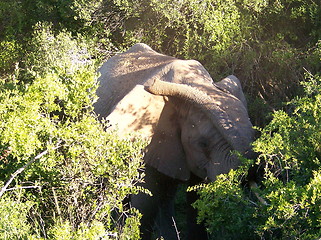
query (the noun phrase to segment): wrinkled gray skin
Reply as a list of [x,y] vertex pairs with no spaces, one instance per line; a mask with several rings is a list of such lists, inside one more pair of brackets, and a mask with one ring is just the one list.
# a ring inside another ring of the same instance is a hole
[[[209,74],[199,62],[192,60],[180,60],[157,53],[145,44],[136,44],[126,52],[110,58],[100,69],[101,75],[97,92],[99,99],[95,105],[95,112],[102,118],[107,118],[113,127],[118,129],[121,135],[135,132],[139,133],[149,141],[144,158],[146,165],[146,176],[144,186],[152,191],[153,197],[142,194],[131,197],[131,204],[143,212],[142,225],[143,239],[150,239],[150,233],[152,228],[167,239],[177,239],[177,235],[174,227],[173,202],[177,186],[180,182],[198,178],[214,181],[218,174],[225,173],[239,166],[240,162],[230,151],[235,149],[244,155],[249,150],[253,135],[252,125],[248,116],[245,99],[238,79],[231,75],[215,84]],[[206,239],[196,231],[197,227],[194,222],[189,225],[190,234],[188,239]],[[191,209],[191,216],[196,214]]]

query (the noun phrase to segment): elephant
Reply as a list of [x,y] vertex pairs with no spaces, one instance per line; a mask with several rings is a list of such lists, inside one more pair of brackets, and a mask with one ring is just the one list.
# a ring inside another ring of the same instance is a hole
[[[148,143],[144,151],[145,179],[143,186],[151,191],[154,196],[149,196],[143,193],[131,196],[131,205],[142,212],[141,231],[143,239],[150,239],[154,230],[157,236],[162,236],[166,239],[178,239],[174,215],[174,198],[179,184],[189,182],[193,184],[198,181],[215,181],[217,175],[227,173],[232,169],[237,168],[241,163],[235,152],[236,151],[245,156],[251,151],[251,145],[254,135],[253,127],[249,118],[245,99],[239,79],[232,74],[218,82],[214,82],[208,72],[197,60],[182,60],[156,52],[146,44],[138,43],[125,52],[117,54],[106,61],[99,70],[100,74],[97,91],[98,99],[94,106],[94,110],[100,119],[107,119],[112,128],[117,128],[120,135],[125,136],[130,133],[140,134]],[[187,239],[206,239],[206,233],[197,230],[199,226],[194,219],[187,228],[191,230]],[[196,215],[195,210],[191,208],[186,210],[192,217]],[[186,198],[191,201],[195,201],[195,196],[191,195]]]

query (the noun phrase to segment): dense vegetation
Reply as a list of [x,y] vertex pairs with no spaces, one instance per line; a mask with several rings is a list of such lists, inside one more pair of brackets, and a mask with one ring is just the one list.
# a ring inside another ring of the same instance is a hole
[[[95,94],[98,66],[113,54],[123,51],[136,42],[144,42],[160,52],[182,58],[192,58],[202,62],[215,81],[228,74],[235,74],[240,78],[248,99],[251,118],[261,134],[253,147],[261,154],[256,163],[261,163],[263,171],[258,188],[254,192],[241,185],[249,166],[255,164],[244,159],[244,167],[219,177],[215,183],[198,187],[201,198],[194,205],[200,211],[199,220],[204,221],[211,236],[223,239],[318,239],[321,235],[321,58],[321,2],[316,0],[226,0],[162,0],[23,0],[0,1],[0,239],[137,239],[140,213],[132,209],[128,209],[125,200],[128,195],[143,190],[134,186],[143,179],[141,153],[144,142],[119,139],[116,133],[105,131],[107,123],[100,123],[92,112],[92,105],[96,98]],[[260,195],[265,201],[259,201],[256,194]]]

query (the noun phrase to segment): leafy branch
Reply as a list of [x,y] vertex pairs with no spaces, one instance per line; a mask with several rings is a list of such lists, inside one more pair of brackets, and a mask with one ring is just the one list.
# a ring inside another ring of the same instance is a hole
[[[32,164],[32,163],[41,158],[45,155],[48,154],[48,150],[45,150],[33,158],[29,161],[22,167],[20,168],[12,174],[10,178],[6,183],[1,189],[0,194],[0,198],[1,198],[3,194],[7,191],[8,191],[8,188],[11,183],[15,178]],[[55,147],[54,150],[59,148],[62,146],[57,146],[59,147]]]

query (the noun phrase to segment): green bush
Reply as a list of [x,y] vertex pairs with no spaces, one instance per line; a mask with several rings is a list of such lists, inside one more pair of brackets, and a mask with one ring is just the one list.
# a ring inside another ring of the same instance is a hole
[[[40,0],[10,1],[0,1],[0,204],[0,238],[9,239],[21,238],[84,239],[106,238],[137,239],[140,214],[133,210],[128,210],[123,201],[128,194],[143,191],[134,185],[144,177],[138,171],[142,166],[140,149],[145,145],[140,141],[121,140],[113,133],[108,132],[107,123],[99,123],[92,113],[92,104],[95,100],[96,70],[101,61],[139,41],[144,42],[160,52],[182,58],[198,59],[207,69],[215,81],[232,73],[239,77],[248,96],[251,119],[258,126],[262,126],[260,139],[255,143],[255,148],[261,152],[260,159],[266,163],[265,175],[260,188],[244,192],[239,183],[246,173],[246,167],[231,172],[201,190],[201,200],[195,204],[200,211],[200,219],[206,222],[209,232],[221,239],[313,239],[320,237],[320,114],[321,30],[321,1],[286,0],[274,1],[252,0],[207,0],[203,1],[189,0],[172,1],[136,0],[62,0],[52,1]],[[268,204],[258,201],[254,192],[260,194]],[[303,82],[306,71],[311,72],[308,76],[309,81]],[[282,107],[284,111],[273,111]],[[300,93],[300,98],[293,98]],[[8,214],[10,208],[14,213]]]
[[[10,77],[3,75],[0,84],[0,200],[5,203],[1,209],[1,216],[10,216],[12,220],[3,217],[0,221],[0,234],[5,234],[3,239],[22,238],[82,239],[112,238],[123,239],[137,239],[140,213],[128,208],[123,201],[131,194],[142,190],[134,186],[142,180],[143,174],[137,170],[143,168],[141,148],[146,144],[137,138],[133,141],[129,139],[119,139],[115,133],[108,131],[108,123],[100,122],[92,112],[92,105],[96,98],[95,92],[97,85],[96,61],[91,58],[90,49],[91,45],[79,36],[75,38],[65,31],[55,35],[47,25],[38,25],[33,35],[30,50],[26,49],[26,56],[23,64],[24,68],[13,72]],[[16,204],[14,210],[22,215],[7,212],[12,204]],[[19,227],[24,223],[24,227]]]
[[[217,181],[200,189],[201,198],[195,203],[195,207],[200,210],[199,221],[205,221],[209,232],[220,239],[318,239],[321,235],[320,227],[321,213],[320,209],[321,199],[321,174],[320,170],[321,144],[321,77],[309,75],[306,81],[302,83],[306,95],[290,102],[292,113],[287,113],[281,110],[274,112],[272,121],[261,131],[261,136],[254,144],[255,150],[261,153],[259,159],[265,163],[264,177],[260,187],[252,190],[252,194],[243,190],[240,184],[241,179],[245,176],[248,168],[244,167],[236,171],[232,171],[228,174],[219,176]],[[259,194],[265,201],[259,201],[254,192]]]
[[93,13],[100,7],[102,0],[96,0],[92,1],[84,0],[58,0],[54,1],[38,0],[26,0],[22,1],[14,0],[9,1],[1,1],[0,6],[0,39],[7,38],[15,38],[16,40],[20,40],[33,33],[33,27],[39,22],[45,22],[53,24],[53,29],[58,32],[65,29],[75,34],[80,32],[84,33],[88,31],[88,26],[93,20]]
[[19,199],[15,200],[6,197],[0,199],[0,239],[27,239],[28,236],[31,236],[32,231],[31,230],[31,224],[29,224],[27,219],[28,213],[32,205],[32,202],[23,202]]

